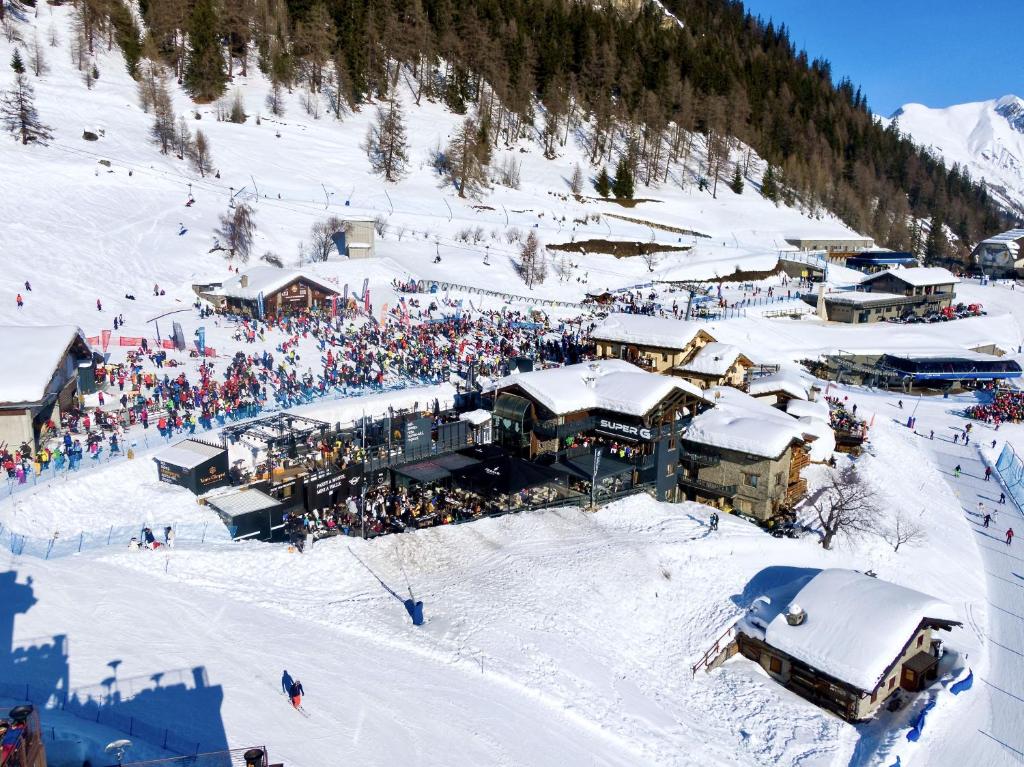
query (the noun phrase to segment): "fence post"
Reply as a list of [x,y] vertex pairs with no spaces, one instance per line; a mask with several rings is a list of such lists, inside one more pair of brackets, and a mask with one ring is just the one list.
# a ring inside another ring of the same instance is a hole
[[107,545],[109,546],[111,542],[113,527],[112,525],[108,533],[108,538]]
[[51,538],[49,542],[46,554],[44,558],[48,560],[50,554],[52,550],[54,542],[54,538]]
[[84,539],[84,531],[80,531],[80,540],[78,550],[79,554],[82,550]]

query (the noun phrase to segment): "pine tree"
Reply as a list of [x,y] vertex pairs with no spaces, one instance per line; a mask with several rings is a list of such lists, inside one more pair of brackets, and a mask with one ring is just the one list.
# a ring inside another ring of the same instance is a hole
[[611,192],[611,182],[606,168],[602,167],[596,178],[594,185],[595,190],[602,198],[608,198]]
[[190,145],[188,155],[196,170],[204,177],[213,170],[210,143],[202,130],[197,130],[195,139]]
[[761,194],[764,198],[774,202],[778,201],[779,193],[779,189],[775,177],[773,168],[769,163],[762,180]]
[[580,195],[582,192],[584,180],[583,172],[578,162],[574,167],[572,176],[570,180],[570,190],[575,195]]
[[617,165],[615,178],[611,191],[616,199],[632,199],[634,192],[634,184],[632,171],[630,169],[628,160],[626,156],[622,154]]
[[10,63],[12,70],[17,74],[24,74],[25,70],[23,61],[21,57],[19,49],[15,48]]
[[740,165],[737,161],[734,169],[734,173],[729,185],[731,190],[736,194],[742,194],[744,189],[744,181]]
[[460,198],[477,194],[486,182],[486,170],[480,161],[480,154],[478,144],[478,127],[472,117],[467,117],[449,143],[446,152],[446,161],[449,175],[453,184],[457,187]]
[[547,261],[545,253],[541,250],[539,241],[535,232],[531,230],[521,248],[519,261],[515,266],[528,288],[532,289],[535,284],[543,283],[547,274]]
[[218,17],[212,0],[197,0],[191,15],[189,39],[191,50],[185,70],[184,83],[192,98],[198,102],[208,102],[216,99],[224,92],[226,82],[225,63],[218,33]]
[[175,117],[170,96],[162,79],[158,77],[151,81],[152,90],[148,94],[152,99],[154,122],[150,130],[154,142],[158,144],[162,154],[168,154],[175,143],[176,136]]
[[220,226],[216,233],[224,238],[230,256],[238,256],[244,263],[248,259],[256,227],[253,218],[253,210],[245,203],[239,203],[234,210],[220,216]]
[[925,262],[929,264],[941,262],[948,257],[949,251],[949,244],[944,229],[944,225],[940,217],[933,216],[925,244],[925,250],[924,254]]
[[34,104],[34,92],[25,74],[21,72],[16,75],[12,90],[0,94],[0,116],[6,129],[25,145],[34,142],[45,146],[48,140],[52,138],[51,129],[41,122]]
[[403,174],[408,160],[408,142],[400,103],[393,99],[388,108],[378,107],[375,122],[369,127],[366,142],[366,149],[373,171],[389,182],[397,182]]

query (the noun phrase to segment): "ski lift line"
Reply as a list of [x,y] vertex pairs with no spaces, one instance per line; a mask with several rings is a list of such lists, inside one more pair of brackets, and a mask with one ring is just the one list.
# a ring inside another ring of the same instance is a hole
[[[218,184],[207,179],[193,179],[180,172],[149,167],[141,167],[126,161],[118,160],[119,164],[145,175],[156,177],[177,177],[192,185],[214,193],[223,192],[224,184]],[[319,216],[319,205],[315,211],[308,209],[310,204],[303,201],[286,198],[259,198],[257,189],[257,200],[262,204],[312,216]],[[76,148],[52,145],[52,148],[65,152],[104,159],[109,159],[113,155],[103,155]],[[634,276],[594,266],[586,270],[615,277],[630,278]],[[466,247],[446,238],[435,238],[449,247],[480,253],[478,249]],[[429,214],[399,209],[399,213],[419,217],[433,217]],[[518,252],[495,249],[495,253],[518,256]],[[445,202],[451,216],[451,209],[446,199]],[[611,233],[610,226],[605,219],[605,223]],[[251,177],[255,188],[255,180]],[[244,186],[235,196],[241,192]]]

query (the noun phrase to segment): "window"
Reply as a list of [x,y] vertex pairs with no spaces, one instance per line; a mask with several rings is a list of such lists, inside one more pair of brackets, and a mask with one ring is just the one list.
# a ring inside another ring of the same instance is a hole
[[889,681],[887,687],[888,690],[892,690],[895,685],[896,679],[897,678],[893,677],[889,679]]
[[775,485],[780,487],[783,483],[783,477],[782,473],[780,473],[776,475],[775,480]]
[[870,700],[872,704],[876,703],[877,699],[877,688],[873,691],[871,695]]
[[770,656],[769,665],[769,669],[772,673],[781,674],[782,672],[782,666],[781,659],[774,656]]
[[917,642],[917,647],[921,647],[924,641],[924,636],[923,634],[918,637]]
[[675,463],[669,462],[666,466],[666,476],[670,477],[675,474]]
[[744,484],[754,488],[758,487],[759,475],[755,474],[744,474]]

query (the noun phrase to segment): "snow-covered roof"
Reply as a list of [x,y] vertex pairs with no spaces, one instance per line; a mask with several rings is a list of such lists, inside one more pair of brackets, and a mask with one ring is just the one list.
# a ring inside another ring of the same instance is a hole
[[557,416],[585,410],[602,409],[626,415],[641,416],[646,414],[665,398],[679,389],[701,399],[705,398],[700,389],[681,379],[650,373],[622,360],[608,359],[597,361],[510,375],[500,379],[491,387],[497,391],[516,384]]
[[912,267],[904,268],[889,269],[866,278],[861,284],[865,285],[889,275],[915,287],[955,284],[959,283],[959,279],[946,269],[941,267]]
[[[222,295],[238,298],[255,300],[261,292],[266,296],[286,286],[297,279],[303,278],[332,293],[339,292],[335,286],[310,273],[303,271],[282,269],[270,266],[256,266],[223,282],[220,288],[215,292]],[[242,282],[244,277],[247,284],[243,287]]]
[[1024,229],[1019,228],[1006,231],[983,240],[978,244],[1004,244],[1015,243],[1019,240],[1024,239]]
[[679,350],[685,349],[699,332],[707,332],[704,326],[700,323],[645,315],[616,313],[610,315],[592,331],[591,336],[594,340],[615,342]]
[[839,291],[841,292],[826,293],[824,296],[826,302],[841,304],[862,304],[885,303],[889,301],[898,300],[910,301],[911,299],[903,295],[873,291],[872,292],[858,291]]
[[768,458],[776,458],[795,442],[801,443],[816,436],[809,428],[783,412],[735,388],[722,386],[713,387],[705,392],[706,399],[714,403],[714,407],[695,417],[686,430],[684,439],[696,443]]
[[792,603],[797,605],[807,614],[804,623],[790,626],[783,611],[768,624],[764,638],[768,644],[804,662],[822,672],[864,691],[874,690],[884,674],[900,655],[922,621],[927,618],[943,621],[960,622],[957,614],[950,605],[926,594],[854,571],[842,569],[826,569],[814,576],[796,595]]
[[809,388],[800,372],[790,368],[781,368],[779,371],[753,379],[748,386],[749,395],[756,396],[779,392],[783,392],[795,398],[807,400]]
[[739,347],[729,344],[718,342],[711,342],[702,347],[691,360],[674,368],[681,372],[712,376],[724,376],[737,360],[743,355]]
[[209,502],[214,508],[228,516],[233,517],[254,511],[283,506],[282,502],[257,488],[246,488],[240,491],[227,493],[210,498]]
[[0,403],[9,404],[38,402],[46,397],[46,390],[68,349],[77,337],[86,345],[83,333],[78,327],[70,325],[53,326],[0,326],[0,359],[5,360],[0,375]]
[[460,415],[460,420],[466,421],[476,426],[484,424],[491,420],[491,412],[483,409],[476,409],[476,410],[465,412]]
[[183,469],[191,469],[214,457],[223,452],[225,448],[208,444],[195,440],[188,439],[167,448],[156,455],[153,460],[170,464]]
[[809,417],[818,419],[827,423],[830,422],[830,407],[824,402],[819,401],[814,402],[798,399],[792,399],[787,402],[786,407],[786,413],[796,418]]

